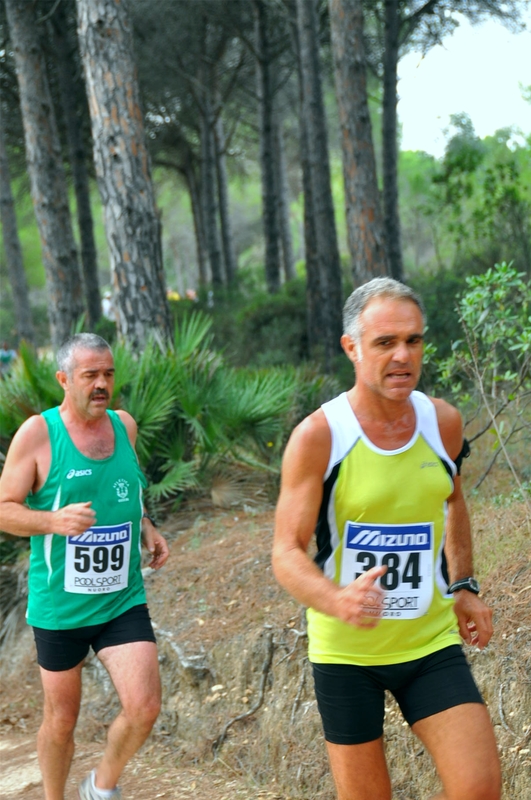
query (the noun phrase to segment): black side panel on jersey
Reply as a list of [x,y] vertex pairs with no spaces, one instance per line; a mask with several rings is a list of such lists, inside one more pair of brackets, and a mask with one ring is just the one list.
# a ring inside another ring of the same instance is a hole
[[315,532],[317,548],[318,551],[314,559],[315,562],[323,571],[326,561],[332,553],[331,538],[328,517],[328,512],[331,494],[339,472],[341,461],[333,467],[329,476],[324,483],[323,490],[323,496],[320,508]]

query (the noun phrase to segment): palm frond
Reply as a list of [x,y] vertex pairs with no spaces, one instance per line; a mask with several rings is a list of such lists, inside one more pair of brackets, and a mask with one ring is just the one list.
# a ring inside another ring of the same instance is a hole
[[212,342],[213,336],[211,332],[213,322],[211,318],[202,312],[194,312],[186,316],[176,323],[174,338],[174,344],[176,356],[182,360],[186,360],[199,351],[210,348]]
[[40,358],[32,348],[23,342],[20,347],[20,354],[9,373],[2,381],[2,390],[0,394],[0,436],[9,438],[27,418],[59,404],[62,399],[62,390],[55,377],[56,367],[54,361],[48,356]]
[[197,479],[198,467],[194,462],[189,462],[181,461],[172,465],[168,470],[161,481],[148,487],[146,491],[147,497],[155,501],[167,498],[189,489],[197,488],[199,484]]

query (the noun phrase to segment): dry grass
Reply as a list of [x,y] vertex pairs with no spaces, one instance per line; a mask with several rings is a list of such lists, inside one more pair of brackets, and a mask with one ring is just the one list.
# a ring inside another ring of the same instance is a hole
[[[224,796],[297,800],[333,800],[334,796],[307,659],[303,617],[300,607],[277,586],[271,573],[270,556],[273,525],[273,507],[244,504],[223,509],[202,501],[169,518],[165,525],[173,556],[162,572],[146,577],[151,613],[158,630],[165,703],[153,736],[143,753],[143,767],[170,777],[195,770],[197,774],[218,776],[203,794],[198,787],[194,797],[221,800]],[[495,609],[496,634],[486,651],[468,653],[477,680],[485,696],[494,722],[504,773],[504,800],[531,800],[531,560],[529,556],[529,530],[523,505],[514,504],[504,508],[488,499],[486,492],[472,500],[478,568],[487,600]],[[394,800],[422,800],[439,789],[431,760],[405,725],[390,699],[386,719],[387,752],[395,789]],[[30,638],[25,633],[20,646],[3,653],[4,684],[13,685],[13,667],[17,673],[17,685],[34,687],[30,694],[19,691],[3,696],[0,712],[4,733],[21,726],[30,732],[37,724],[39,699]],[[80,728],[81,742],[102,741],[106,727],[116,711],[114,695],[96,660],[91,660],[85,670],[85,696]],[[226,738],[214,757],[213,744],[226,728]],[[268,648],[273,646],[273,658],[268,665]],[[222,774],[221,789],[212,788]]]

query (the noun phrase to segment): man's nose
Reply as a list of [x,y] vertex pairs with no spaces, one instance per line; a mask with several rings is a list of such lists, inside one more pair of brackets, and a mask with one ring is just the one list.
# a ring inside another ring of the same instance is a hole
[[397,344],[397,345],[394,351],[393,356],[394,360],[403,363],[407,362],[409,359],[409,348],[405,342],[401,342]]

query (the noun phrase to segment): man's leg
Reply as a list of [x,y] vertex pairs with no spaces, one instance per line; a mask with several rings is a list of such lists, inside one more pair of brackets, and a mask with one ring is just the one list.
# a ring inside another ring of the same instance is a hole
[[40,667],[42,685],[44,692],[44,711],[42,724],[38,734],[37,743],[38,758],[43,780],[45,800],[64,800],[64,790],[74,751],[74,730],[79,712],[81,696],[81,676],[82,662],[74,668],[62,671],[50,671]]
[[362,744],[348,745],[340,745],[327,742],[328,755],[337,792],[338,800],[391,800],[392,793],[390,781],[384,753],[383,738]]
[[443,792],[433,800],[500,800],[501,792],[501,776],[495,736],[487,709],[484,705],[477,703],[467,703],[451,708],[418,721],[411,728],[432,755],[443,786]]
[[126,764],[146,740],[160,711],[161,689],[156,645],[152,642],[143,641],[107,647],[99,651],[98,656],[110,675],[122,705],[122,710],[109,729],[106,748],[102,759],[96,770],[95,785],[101,789],[111,789],[115,787]]

